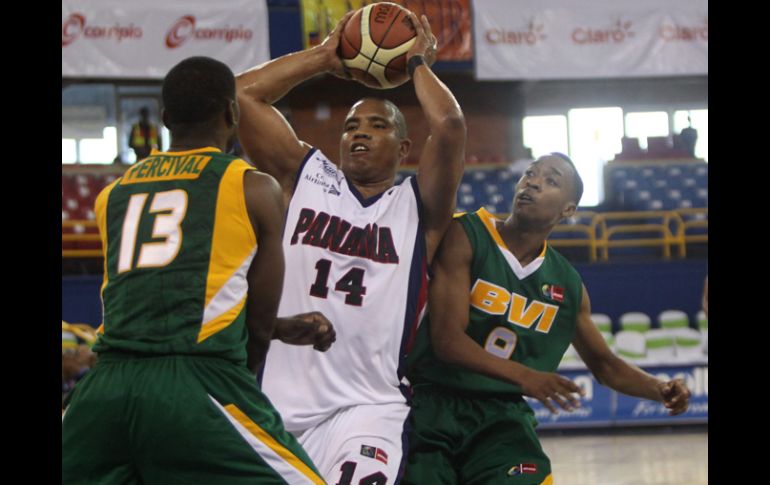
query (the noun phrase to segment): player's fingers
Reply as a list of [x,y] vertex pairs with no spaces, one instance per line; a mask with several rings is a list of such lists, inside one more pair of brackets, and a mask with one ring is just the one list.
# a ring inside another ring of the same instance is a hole
[[570,411],[572,410],[572,406],[566,401],[565,400],[563,396],[557,392],[550,397],[553,399],[554,403],[555,402],[563,409]]
[[354,15],[355,11],[349,11],[342,17],[335,27],[332,32],[332,34],[334,34],[342,30],[349,19]]
[[425,31],[423,25],[414,13],[410,11],[408,14],[408,17],[412,23],[414,27],[418,37],[420,36],[424,36],[425,35]]
[[550,397],[546,396],[546,397],[537,399],[548,409],[549,409],[552,414],[558,414],[557,410],[552,403],[552,401]]
[[687,407],[686,405],[681,405],[674,408],[669,411],[669,415],[673,416],[681,414],[686,411]]
[[323,313],[315,311],[310,314],[313,322],[315,322],[319,324],[324,324],[328,326],[331,326],[331,322],[326,317]]
[[577,408],[581,406],[580,400],[578,396],[574,393],[566,393],[568,394],[564,394],[569,401],[572,406]]
[[565,389],[571,393],[576,393],[580,394],[584,392],[581,387],[574,383],[572,380],[562,377],[559,381],[561,387]]
[[427,16],[423,14],[420,19],[423,29],[428,37],[435,41],[435,37],[433,35],[431,27],[429,22]]
[[316,340],[314,347],[315,349],[321,351],[327,351],[336,340],[336,334],[332,328],[331,331],[325,334],[317,335]]

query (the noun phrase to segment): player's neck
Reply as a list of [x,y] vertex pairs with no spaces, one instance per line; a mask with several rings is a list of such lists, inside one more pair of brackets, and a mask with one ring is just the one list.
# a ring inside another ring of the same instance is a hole
[[215,137],[199,137],[191,138],[183,137],[173,138],[172,135],[173,142],[167,151],[172,152],[187,151],[209,147],[215,147],[225,152],[225,143]]
[[349,179],[350,183],[355,187],[364,199],[368,199],[384,192],[393,186],[393,180],[386,180],[374,182],[361,182]]
[[507,221],[496,221],[498,231],[502,238],[508,248],[522,265],[525,266],[535,260],[542,252],[546,240],[551,228],[533,228],[524,226],[509,218]]

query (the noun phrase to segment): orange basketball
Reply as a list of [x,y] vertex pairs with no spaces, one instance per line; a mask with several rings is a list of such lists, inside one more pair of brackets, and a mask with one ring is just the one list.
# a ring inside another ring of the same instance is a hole
[[409,11],[399,5],[387,1],[368,5],[356,11],[346,24],[341,34],[339,49],[339,56],[353,78],[370,87],[381,89],[392,88],[404,83],[409,79],[406,67],[406,54],[416,40],[416,31],[408,17]]

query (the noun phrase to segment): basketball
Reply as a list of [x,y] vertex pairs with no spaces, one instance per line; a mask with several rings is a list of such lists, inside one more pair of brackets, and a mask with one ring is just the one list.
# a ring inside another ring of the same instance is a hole
[[352,78],[370,87],[381,89],[393,88],[408,81],[406,53],[416,41],[416,31],[408,16],[409,11],[399,5],[387,1],[368,5],[356,11],[346,24],[341,34],[339,49],[339,55]]

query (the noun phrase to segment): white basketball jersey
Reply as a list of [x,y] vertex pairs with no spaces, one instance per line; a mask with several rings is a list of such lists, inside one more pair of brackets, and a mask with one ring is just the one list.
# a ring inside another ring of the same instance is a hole
[[299,170],[293,196],[289,204],[283,238],[286,266],[282,298],[278,315],[285,316],[319,310],[333,323],[337,340],[325,354],[308,346],[292,346],[274,340],[268,353],[262,379],[262,389],[280,413],[289,432],[298,432],[315,426],[340,408],[361,404],[380,404],[406,401],[400,384],[403,360],[414,336],[417,320],[427,299],[427,283],[425,238],[420,219],[420,197],[414,176],[367,201],[326,156],[314,148],[308,155]]

